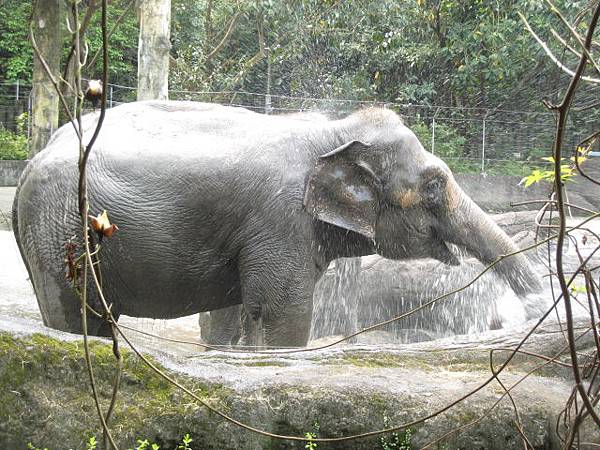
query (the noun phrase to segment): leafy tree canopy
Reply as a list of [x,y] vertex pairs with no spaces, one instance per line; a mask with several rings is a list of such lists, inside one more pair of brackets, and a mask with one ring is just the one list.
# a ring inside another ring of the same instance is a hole
[[[0,80],[9,81],[21,80],[27,84],[31,83],[33,60],[33,52],[28,38],[32,4],[31,0],[4,0],[0,13]],[[111,82],[120,84],[135,85],[137,70],[136,66],[138,35],[138,27],[135,11],[131,6],[131,0],[114,0],[109,2],[108,19],[110,24],[115,24],[119,17],[123,16],[111,35],[109,56],[110,60],[110,76]],[[101,47],[100,12],[96,1],[96,10],[87,28],[86,36],[88,44],[88,62],[92,61],[93,57]],[[84,68],[84,76],[88,78],[99,78],[101,70],[101,59],[96,58],[94,66]],[[65,25],[61,36],[57,36],[63,49],[63,60],[66,61],[70,48],[70,40]],[[81,14],[82,22],[85,15],[86,9],[82,7]],[[65,18],[62,22],[66,24],[67,9],[63,11]]]
[[[400,2],[393,0],[285,0],[172,0],[172,52],[171,85],[173,89],[199,91],[238,90],[296,96],[342,98],[465,107],[503,107],[514,109],[540,108],[538,92],[556,89],[562,77],[524,28],[517,12],[523,13],[541,36],[552,44],[567,61],[571,55],[550,34],[551,28],[560,29],[559,20],[539,0],[408,0]],[[27,39],[31,2],[27,0],[5,0],[0,13],[0,79],[30,81],[33,53]],[[132,0],[109,1],[110,43],[110,82],[135,87],[138,25]],[[92,17],[87,33],[90,61],[100,48],[99,10]],[[554,3],[568,16],[572,17],[587,4],[582,0],[560,0]],[[99,77],[100,60],[84,70],[84,77]],[[65,60],[69,50],[66,29],[62,37]],[[82,19],[87,10],[82,6]]]

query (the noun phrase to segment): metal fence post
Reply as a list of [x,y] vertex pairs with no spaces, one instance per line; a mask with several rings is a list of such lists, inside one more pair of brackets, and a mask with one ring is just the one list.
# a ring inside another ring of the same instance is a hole
[[29,95],[28,93],[27,116],[27,144],[28,158],[32,158],[30,153],[31,149],[32,125],[32,94],[33,90],[30,90]]
[[441,108],[437,108],[434,114],[432,121],[432,127],[431,146],[431,153],[435,155],[435,139],[436,121],[436,117],[440,109]]
[[112,108],[113,106],[113,86],[110,86],[109,89],[109,107]]
[[16,80],[16,99],[15,103],[18,103],[20,95],[20,87],[19,80]]
[[436,121],[435,116],[432,121],[432,128],[431,147],[431,153],[434,154],[435,154],[435,137]]
[[481,168],[481,172],[484,173],[485,171],[485,152],[486,132],[486,117],[484,117],[483,122],[482,144]]
[[271,86],[272,71],[270,54],[267,52],[267,79],[266,94],[264,98],[265,99],[264,108],[264,113],[268,115],[272,113],[273,109],[272,107]]

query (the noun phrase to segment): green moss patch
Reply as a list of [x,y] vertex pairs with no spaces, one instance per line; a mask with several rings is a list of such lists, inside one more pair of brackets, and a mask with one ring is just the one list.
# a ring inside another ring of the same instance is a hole
[[[64,342],[38,334],[22,338],[0,333],[0,448],[25,448],[28,442],[51,449],[74,448],[85,448],[84,442],[92,435],[100,436],[98,417],[91,393],[89,377],[84,356],[84,347],[82,341]],[[190,430],[191,424],[181,417],[208,414],[203,406],[179,390],[152,370],[131,351],[122,350],[123,368],[121,384],[111,426],[128,446],[141,436],[152,437],[161,424],[169,423],[174,441]],[[90,352],[101,408],[106,411],[111,400],[116,367],[116,362],[111,345],[96,341],[91,341]],[[232,391],[220,384],[207,384],[169,373],[169,376],[183,383],[205,402],[225,410]],[[165,370],[156,361],[152,361],[161,370]]]
[[405,368],[418,369],[426,371],[434,370],[433,366],[427,362],[421,359],[412,357],[409,355],[400,355],[388,353],[370,353],[350,353],[344,354],[339,357],[329,359],[322,361],[323,364],[340,365],[350,365],[363,368]]

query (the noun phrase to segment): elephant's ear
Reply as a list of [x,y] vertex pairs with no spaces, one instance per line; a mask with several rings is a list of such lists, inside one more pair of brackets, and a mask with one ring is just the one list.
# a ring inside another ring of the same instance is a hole
[[373,239],[375,234],[375,227],[379,206],[377,184],[377,179],[372,169],[360,156],[362,151],[371,145],[356,141],[351,141],[320,157],[309,177],[304,198],[304,207],[314,217],[322,221],[356,232]]

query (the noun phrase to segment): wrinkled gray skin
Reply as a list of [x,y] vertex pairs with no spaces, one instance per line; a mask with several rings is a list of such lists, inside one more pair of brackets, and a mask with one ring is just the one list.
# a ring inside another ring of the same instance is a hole
[[[457,243],[486,264],[516,249],[510,239],[461,191],[444,162],[425,151],[413,133],[389,110],[367,109],[337,121],[300,120],[296,117],[266,116],[243,109],[191,102],[141,102],[122,105],[109,111],[88,165],[89,193],[93,216],[105,209],[121,231],[104,240],[100,256],[105,295],[112,304],[112,314],[157,318],[171,318],[242,304],[253,320],[262,319],[266,346],[302,346],[308,342],[314,285],[332,259],[377,253],[391,259],[431,257],[450,264],[457,261],[444,242]],[[71,236],[81,236],[76,204],[77,157],[78,145],[70,123],[57,132],[48,146],[30,162],[21,179],[14,205],[14,231],[33,283],[44,322],[50,327],[77,333],[82,331],[78,299],[65,276],[65,244]],[[525,280],[520,274],[527,261],[521,256],[513,256],[495,267],[518,293],[536,288],[536,280]],[[88,314],[90,334],[106,335],[109,329],[103,321]],[[91,136],[98,115],[85,116],[85,141]],[[90,292],[91,306],[99,308],[96,292]]]

